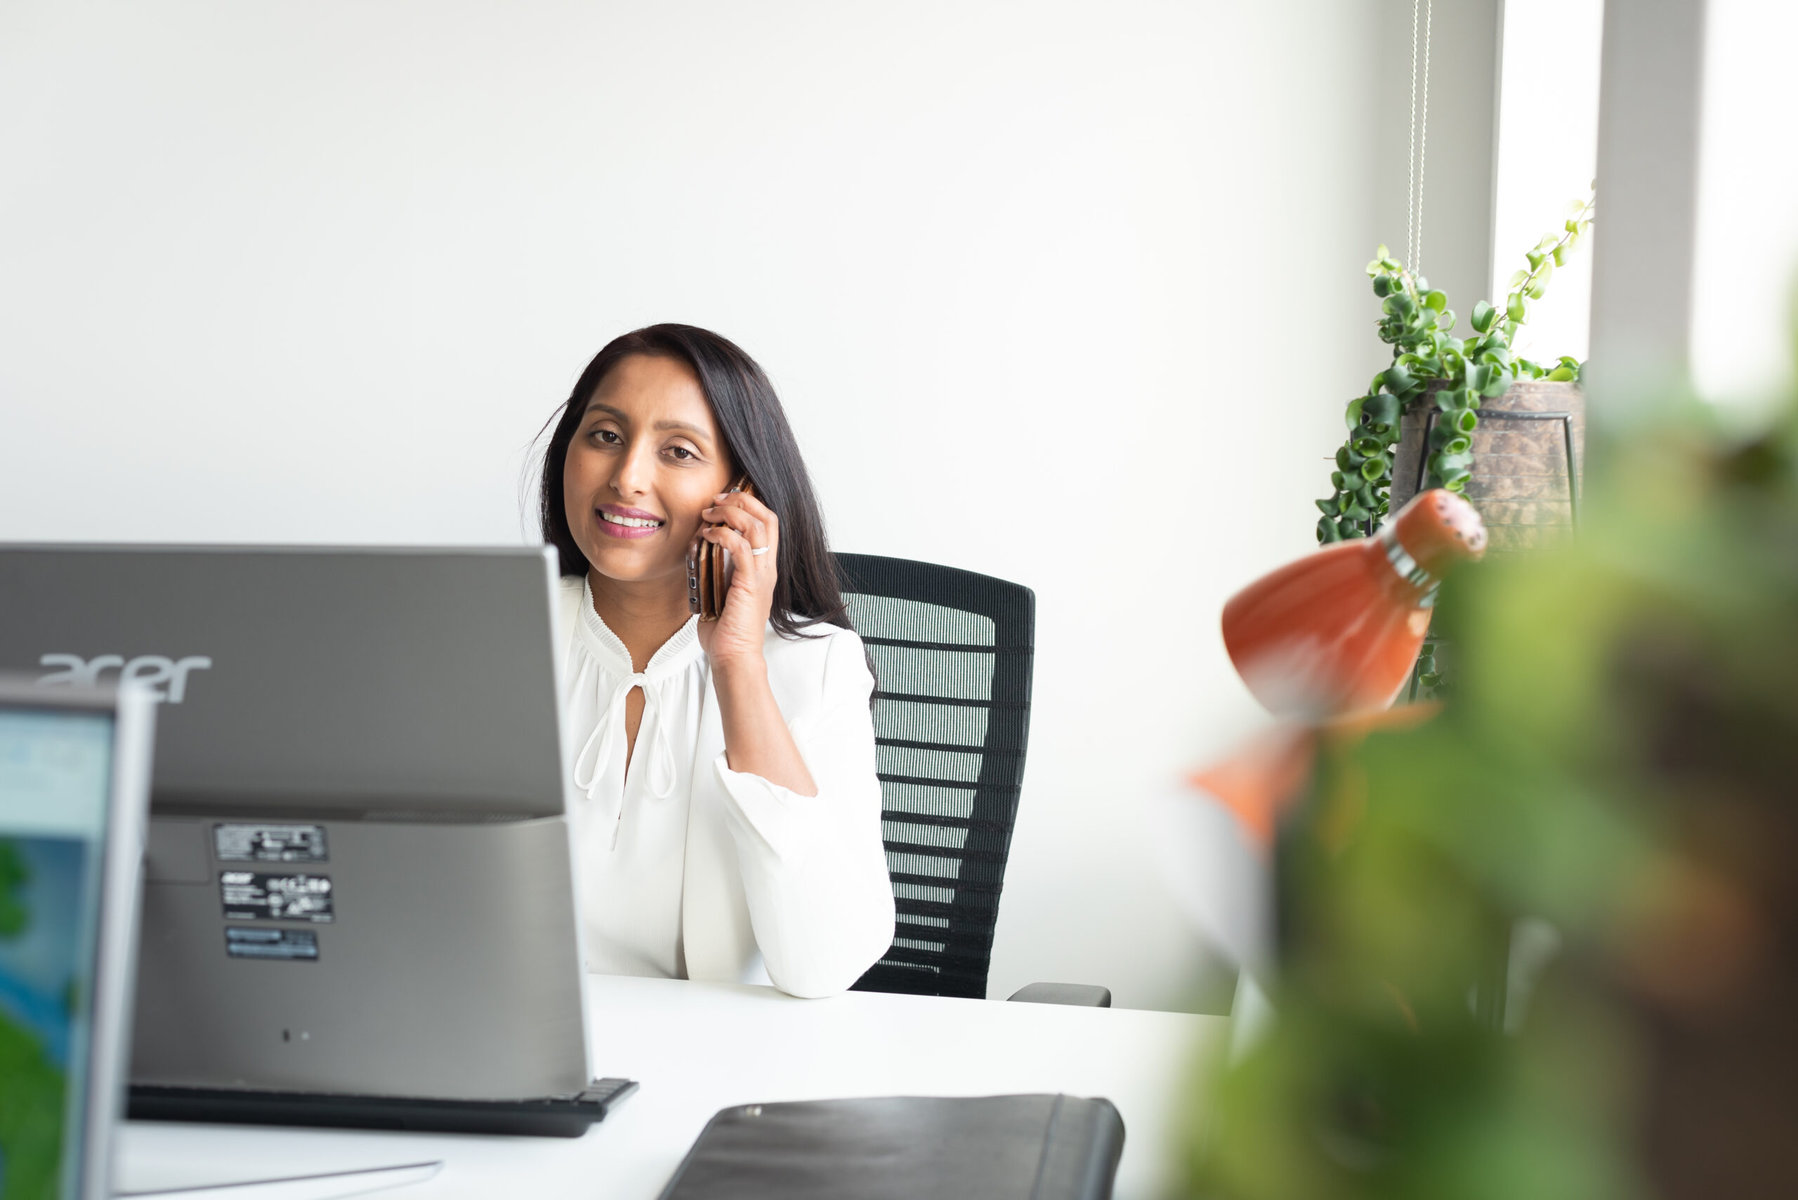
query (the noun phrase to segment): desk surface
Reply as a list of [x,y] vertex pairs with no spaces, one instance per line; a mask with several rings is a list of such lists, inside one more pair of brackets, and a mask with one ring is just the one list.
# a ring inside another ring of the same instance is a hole
[[637,1078],[642,1088],[581,1139],[547,1139],[131,1122],[122,1139],[119,1186],[133,1192],[442,1159],[444,1167],[432,1180],[392,1192],[393,1196],[655,1198],[708,1118],[723,1106],[754,1102],[879,1095],[970,1095],[1047,1092],[1110,1098],[1127,1126],[1116,1200],[1146,1200],[1159,1192],[1200,1057],[1222,1046],[1225,1019],[1156,1012],[853,993],[826,1000],[797,1000],[768,988],[593,976],[589,992],[598,1074]]

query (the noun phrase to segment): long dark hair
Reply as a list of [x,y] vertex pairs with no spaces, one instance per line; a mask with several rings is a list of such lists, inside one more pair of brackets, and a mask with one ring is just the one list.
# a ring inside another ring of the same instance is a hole
[[829,551],[823,521],[805,465],[775,390],[761,367],[733,342],[707,330],[683,324],[657,324],[622,335],[602,348],[582,373],[555,421],[540,472],[539,516],[543,539],[556,549],[562,576],[584,576],[591,566],[572,537],[564,506],[563,488],[566,453],[588,403],[604,376],[624,358],[636,354],[674,358],[687,364],[696,374],[738,475],[747,475],[759,497],[779,520],[778,577],[770,621],[783,637],[799,637],[801,628],[822,622],[851,629],[834,558]]

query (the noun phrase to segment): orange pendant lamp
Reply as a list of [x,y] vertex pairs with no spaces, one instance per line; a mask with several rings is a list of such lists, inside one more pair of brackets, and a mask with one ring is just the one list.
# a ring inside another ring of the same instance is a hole
[[1275,714],[1313,721],[1388,707],[1405,686],[1430,624],[1436,591],[1444,574],[1459,562],[1480,558],[1486,547],[1486,531],[1477,512],[1464,498],[1441,488],[1419,493],[1374,537],[1332,544],[1272,572],[1239,591],[1224,606],[1222,628],[1225,646],[1238,672],[1256,699]]

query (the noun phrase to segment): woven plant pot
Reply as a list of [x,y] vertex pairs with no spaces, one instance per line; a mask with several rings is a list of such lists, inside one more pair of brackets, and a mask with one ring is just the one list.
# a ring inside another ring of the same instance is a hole
[[[1522,381],[1480,405],[1478,426],[1471,436],[1472,469],[1464,494],[1480,513],[1489,534],[1489,552],[1505,552],[1542,545],[1569,530],[1577,514],[1584,459],[1585,414],[1583,392],[1572,382]],[[1419,489],[1432,418],[1438,418],[1433,389],[1403,412],[1393,470],[1390,510],[1398,512]]]

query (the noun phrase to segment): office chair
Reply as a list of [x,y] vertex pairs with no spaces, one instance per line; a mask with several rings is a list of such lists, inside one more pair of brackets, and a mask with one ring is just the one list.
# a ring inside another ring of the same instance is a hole
[[[857,554],[836,554],[850,619],[873,659],[877,678],[873,714],[887,856],[897,909],[896,937],[884,957],[853,986],[857,990],[984,998],[1004,872],[1015,822],[1027,741],[1033,660],[1034,594],[1028,587],[972,572],[918,561]],[[1033,984],[1011,998],[1032,1001],[1109,1005],[1104,988]]]

